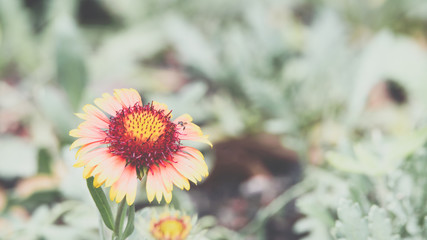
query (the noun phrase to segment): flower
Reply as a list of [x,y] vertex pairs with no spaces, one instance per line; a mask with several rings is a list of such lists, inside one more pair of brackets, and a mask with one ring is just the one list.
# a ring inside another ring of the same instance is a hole
[[186,211],[172,208],[168,206],[169,207],[146,207],[140,210],[135,213],[135,231],[129,237],[129,239],[164,240],[181,240],[188,239],[207,240],[206,233],[207,229],[206,228],[208,222],[201,223],[196,215],[190,214]]
[[192,227],[191,222],[191,218],[186,215],[182,215],[176,211],[174,213],[166,211],[158,218],[153,217],[150,223],[150,231],[152,236],[157,240],[182,240],[186,239]]
[[196,184],[209,174],[202,152],[192,147],[183,145],[182,140],[188,140],[202,142],[212,146],[207,136],[202,133],[200,127],[193,123],[190,115],[185,114],[172,121],[172,114],[166,105],[154,101],[144,105],[138,92],[133,89],[116,89],[113,96],[107,93],[102,94],[102,98],[95,99],[96,106],[88,104],[83,107],[84,113],[76,113],[78,117],[84,120],[77,128],[70,131],[70,136],[79,138],[71,144],[70,149],[80,147],[76,154],[77,161],[73,166],[78,167],[84,167],[83,174],[84,178],[94,177],[94,186],[99,187],[104,184],[110,188],[110,199],[120,203],[126,195],[126,200],[129,205],[133,204],[136,195],[137,181],[146,175],[146,187],[147,197],[150,202],[156,197],[159,204],[163,196],[168,204],[171,200],[173,185],[186,190],[190,188],[189,180]]

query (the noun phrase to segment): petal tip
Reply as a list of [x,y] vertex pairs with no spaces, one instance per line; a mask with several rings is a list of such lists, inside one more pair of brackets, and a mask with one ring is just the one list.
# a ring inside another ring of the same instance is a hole
[[129,206],[130,206],[134,203],[134,199],[128,198],[127,196],[126,201]]

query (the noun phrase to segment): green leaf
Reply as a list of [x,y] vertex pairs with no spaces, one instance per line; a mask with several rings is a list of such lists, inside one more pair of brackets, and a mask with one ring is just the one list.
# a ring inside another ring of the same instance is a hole
[[330,151],[326,154],[326,158],[329,164],[330,164],[335,168],[341,171],[349,172],[354,173],[364,173],[364,170],[360,163],[353,158],[349,156],[335,152]]
[[52,159],[50,155],[50,154],[46,148],[40,148],[38,152],[38,173],[52,174],[51,173],[51,167]]
[[91,177],[87,179],[87,185],[90,193],[98,209],[105,224],[109,229],[113,230],[114,226],[114,224],[113,215],[108,201],[106,197],[102,188],[95,188],[93,185],[93,177]]
[[389,147],[390,150],[389,153],[390,158],[394,160],[394,161],[398,161],[403,159],[407,157],[413,153],[422,146],[427,140],[427,128],[424,128],[409,134],[399,139],[392,142]]
[[55,132],[59,135],[61,141],[67,141],[72,139],[68,134],[69,130],[75,127],[76,121],[77,119],[73,116],[71,107],[69,103],[62,93],[57,88],[52,86],[46,85],[41,90],[36,92],[34,97],[35,102],[39,108],[44,117],[45,117],[53,124]]
[[166,32],[172,44],[177,51],[182,61],[207,75],[212,79],[216,79],[217,75],[221,72],[217,58],[214,49],[210,43],[198,28],[183,17],[178,15],[170,15],[165,21],[165,26]]
[[58,81],[62,86],[66,92],[74,110],[78,109],[83,92],[88,80],[86,64],[85,60],[83,43],[79,36],[75,22],[66,16],[63,16],[57,20],[56,58],[57,66],[57,73]]
[[336,232],[336,236],[338,239],[343,238],[349,240],[364,240],[368,239],[368,225],[366,219],[362,215],[359,205],[347,199],[342,199],[339,204],[337,212],[339,221],[336,222],[335,228]]
[[372,206],[369,212],[368,216],[369,226],[371,234],[372,239],[379,240],[388,240],[393,239],[391,222],[390,217],[389,219],[385,210],[376,206]]
[[125,239],[129,236],[131,235],[134,230],[134,225],[135,211],[135,207],[133,204],[129,209],[128,217],[128,221],[125,229],[123,235],[123,239]]
[[425,216],[424,219],[423,236],[426,240],[427,238],[427,216]]
[[34,38],[34,34],[31,28],[31,20],[27,10],[22,1],[16,1],[0,0],[0,40],[2,48],[0,50],[1,59],[0,60],[0,68],[7,67],[8,64],[13,63],[20,70],[28,71],[38,64],[37,61],[37,42]]

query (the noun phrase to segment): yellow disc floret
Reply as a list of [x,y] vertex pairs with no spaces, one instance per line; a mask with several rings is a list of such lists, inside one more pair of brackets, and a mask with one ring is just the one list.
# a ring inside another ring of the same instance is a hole
[[127,133],[131,138],[135,138],[141,142],[148,142],[146,141],[155,142],[164,132],[166,126],[162,118],[158,115],[152,112],[148,111],[146,112],[135,112],[127,115],[124,121],[125,128]]

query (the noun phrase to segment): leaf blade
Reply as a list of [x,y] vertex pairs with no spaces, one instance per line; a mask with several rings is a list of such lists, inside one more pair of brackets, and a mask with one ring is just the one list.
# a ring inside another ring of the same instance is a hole
[[87,185],[90,193],[100,213],[103,220],[103,221],[108,228],[112,230],[114,229],[114,220],[112,212],[110,206],[102,188],[95,188],[93,184],[94,177],[91,177],[87,179]]

